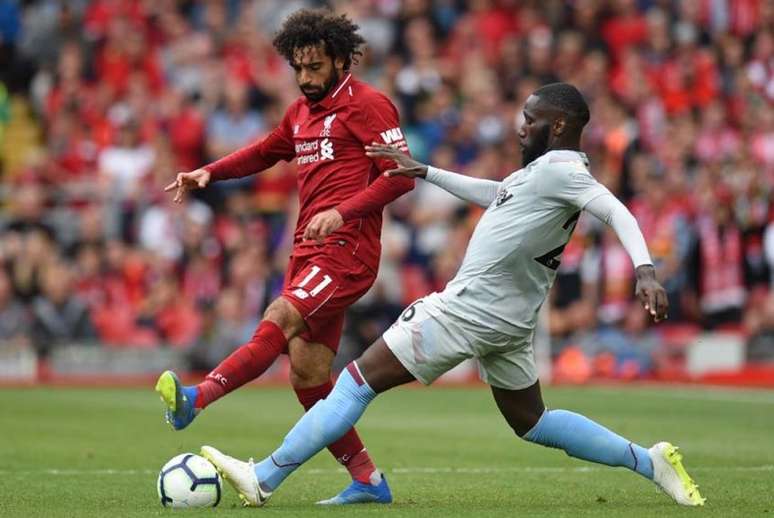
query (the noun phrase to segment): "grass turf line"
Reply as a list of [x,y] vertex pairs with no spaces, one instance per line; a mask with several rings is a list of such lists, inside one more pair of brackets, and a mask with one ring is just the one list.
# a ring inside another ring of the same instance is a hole
[[[377,398],[358,427],[376,463],[386,471],[396,500],[392,506],[361,506],[334,509],[314,507],[314,502],[339,492],[349,480],[325,451],[288,479],[263,510],[239,509],[236,494],[227,486],[218,509],[186,510],[184,517],[239,515],[268,512],[273,516],[384,516],[405,517],[450,516],[626,516],[666,517],[700,513],[704,516],[774,516],[774,501],[770,493],[774,477],[774,445],[770,439],[774,424],[774,393],[673,388],[612,387],[547,389],[544,397],[551,407],[580,411],[644,446],[665,439],[681,446],[688,469],[709,501],[704,509],[685,509],[674,504],[648,481],[623,469],[605,468],[569,458],[561,452],[525,443],[515,437],[497,412],[487,389],[400,389]],[[260,457],[272,451],[302,412],[290,389],[241,389],[205,411],[188,430],[173,433],[164,422],[157,395],[148,386],[148,390],[44,388],[0,391],[0,517],[124,517],[167,516],[181,512],[160,507],[155,492],[155,472],[172,456],[210,443],[237,457]]]

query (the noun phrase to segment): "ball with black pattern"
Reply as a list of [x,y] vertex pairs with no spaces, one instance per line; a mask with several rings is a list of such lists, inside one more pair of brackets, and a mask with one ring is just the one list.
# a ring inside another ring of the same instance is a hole
[[184,508],[189,507],[216,507],[220,501],[222,489],[221,478],[215,468],[206,458],[190,453],[186,453],[175,456],[162,467],[157,480],[157,491],[161,504],[166,507]]

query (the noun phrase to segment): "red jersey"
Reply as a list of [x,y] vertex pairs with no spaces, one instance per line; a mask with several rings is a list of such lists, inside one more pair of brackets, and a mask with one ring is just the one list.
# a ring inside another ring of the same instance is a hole
[[354,248],[356,256],[374,271],[378,268],[383,206],[413,188],[414,180],[403,176],[387,178],[380,173],[394,165],[392,161],[374,160],[365,155],[364,146],[373,142],[387,143],[407,152],[408,148],[400,128],[397,109],[385,95],[347,73],[322,101],[314,103],[302,96],[288,108],[279,126],[264,139],[204,167],[211,172],[213,180],[243,177],[270,167],[280,160],[296,160],[298,167],[298,188],[300,200],[300,212],[294,238],[295,247],[316,246],[314,241],[301,241],[305,227],[316,213],[335,208],[340,212],[345,224],[330,236],[326,241],[347,242]]

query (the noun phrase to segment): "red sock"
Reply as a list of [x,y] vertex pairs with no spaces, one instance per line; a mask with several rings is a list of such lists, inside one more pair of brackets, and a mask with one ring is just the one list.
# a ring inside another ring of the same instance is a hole
[[195,408],[204,408],[214,401],[252,380],[258,377],[270,367],[287,346],[287,341],[281,329],[274,323],[270,321],[262,321],[258,326],[250,342],[241,346],[218,365],[197,387],[199,391],[195,404]]
[[[353,479],[365,484],[371,484],[371,476],[376,469],[355,429],[351,428],[344,436],[328,446],[328,450],[332,453],[338,462],[345,466]],[[318,401],[325,398],[332,391],[333,383],[329,381],[324,384],[316,387],[295,390],[298,399],[307,412]]]

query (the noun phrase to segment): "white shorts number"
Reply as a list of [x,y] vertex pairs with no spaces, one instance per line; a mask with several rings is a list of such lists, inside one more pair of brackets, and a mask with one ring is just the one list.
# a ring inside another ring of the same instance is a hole
[[[314,287],[309,293],[313,297],[317,295],[326,287],[332,282],[332,278],[328,275],[324,274],[321,282]],[[311,270],[303,280],[299,283],[298,287],[301,288],[305,287],[321,270],[318,266],[312,266]]]

